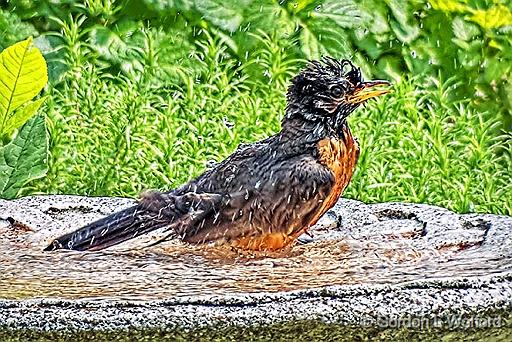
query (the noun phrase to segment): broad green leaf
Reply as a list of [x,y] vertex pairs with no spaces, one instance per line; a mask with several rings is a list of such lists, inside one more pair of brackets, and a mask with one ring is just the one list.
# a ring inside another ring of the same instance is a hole
[[390,27],[388,21],[387,13],[385,9],[379,10],[376,9],[371,18],[370,24],[367,25],[368,32],[373,34],[376,41],[383,40],[383,42],[388,42],[385,33],[390,32]]
[[462,47],[462,49],[458,49],[457,53],[459,62],[464,68],[469,69],[477,67],[481,64],[481,58],[478,52],[482,50],[483,41],[476,39],[468,43],[466,41],[465,44],[457,44],[457,40],[453,40],[456,44]]
[[352,28],[361,26],[369,19],[365,12],[361,11],[357,4],[351,0],[327,0],[317,7],[311,14],[310,16],[325,19],[329,19],[335,22],[339,26],[345,28]]
[[474,24],[470,23],[459,17],[455,17],[452,23],[453,32],[456,38],[464,41],[468,41],[479,34],[480,32],[479,28]]
[[405,24],[400,24],[397,22],[391,22],[391,27],[397,38],[398,39],[402,42],[408,44],[412,43],[419,35],[420,31],[419,27],[413,25]]
[[[271,26],[273,31],[284,36],[288,36],[293,34],[296,28],[296,18],[289,15],[289,14],[284,7],[272,2],[263,1],[257,5],[248,6],[244,12],[244,24],[249,24],[256,28],[260,29],[263,32],[267,31]],[[243,40],[247,40],[246,32],[241,32]]]
[[0,9],[0,51],[18,41],[32,35],[37,34],[37,30],[30,24],[21,20],[16,14]]
[[488,59],[486,68],[484,69],[484,73],[485,81],[489,83],[493,81],[499,80],[506,77],[510,72],[512,68],[510,63],[504,63],[494,56]]
[[[243,9],[243,5],[239,4],[235,4],[228,1],[218,0],[195,0],[195,6],[205,19],[209,21],[221,29],[233,32],[237,30],[242,22],[243,18],[242,13]],[[246,3],[247,4],[247,1],[243,1]]]
[[194,0],[144,0],[144,3],[152,10],[156,12],[167,12],[171,10],[180,11],[189,11]]
[[330,55],[334,57],[350,58],[353,53],[349,43],[349,39],[344,32],[337,24],[329,20],[315,20],[308,26],[303,28],[301,32],[301,46],[303,51],[308,59],[317,59],[324,55]]
[[373,35],[369,35],[365,36],[357,37],[358,38],[355,42],[358,50],[366,52],[366,53],[371,59],[376,60],[377,60],[382,53],[384,49],[382,47],[378,42],[376,42]]
[[100,25],[96,25],[90,30],[89,37],[90,43],[93,48],[99,53],[99,55],[110,60],[120,61],[121,57],[120,56],[126,55],[129,48],[125,42],[114,32],[110,29],[104,26]]
[[313,32],[312,32],[306,27],[304,27],[301,32],[301,47],[306,57],[311,60],[314,59],[318,59],[323,54],[325,50],[321,48],[321,45],[316,37]]
[[135,26],[131,28],[125,36],[122,32],[117,32],[110,29],[110,28],[99,25],[95,25],[90,31],[89,36],[90,46],[97,51],[102,60],[104,59],[115,65],[119,66],[125,73],[131,73],[135,70],[142,72],[143,68],[139,52],[140,50],[141,41],[136,41],[136,39],[142,36],[140,30]]
[[410,12],[408,4],[404,2],[393,0],[389,0],[388,5],[396,21],[390,21],[390,25],[397,38],[402,42],[409,44],[418,37],[420,33],[420,29],[415,25],[410,23]]
[[16,197],[20,190],[30,181],[44,176],[48,172],[47,163],[48,140],[47,140],[45,124],[43,116],[39,115],[32,118],[23,126],[13,141],[6,145],[0,148],[0,198],[12,199]]
[[37,112],[37,111],[46,98],[44,97],[35,101],[31,101],[26,104],[7,116],[4,126],[3,130],[8,137],[12,132],[20,127]]
[[402,25],[407,25],[410,18],[410,13],[409,4],[406,2],[395,0],[387,0],[386,2],[393,15],[394,18]]
[[23,104],[29,101],[39,93],[48,81],[46,63],[39,50],[32,45],[32,38],[15,44],[0,53],[0,133],[5,132],[4,128],[11,113]]

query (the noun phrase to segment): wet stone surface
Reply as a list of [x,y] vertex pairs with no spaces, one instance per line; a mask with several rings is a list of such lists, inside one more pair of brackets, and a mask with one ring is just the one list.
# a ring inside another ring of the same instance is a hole
[[493,215],[459,215],[442,208],[427,205],[392,203],[367,205],[357,201],[342,199],[311,231],[311,235],[300,238],[305,242],[275,253],[242,253],[223,246],[191,246],[177,241],[146,247],[165,232],[159,231],[101,252],[41,251],[53,238],[134,203],[128,199],[69,196],[40,196],[0,202],[0,329],[80,330],[85,329],[105,330],[125,328],[149,329],[159,327],[192,329],[225,325],[250,327],[311,321],[347,326],[376,326],[383,322],[402,317],[420,317],[445,327],[455,317],[500,318],[500,324],[509,325],[512,308],[512,217]]

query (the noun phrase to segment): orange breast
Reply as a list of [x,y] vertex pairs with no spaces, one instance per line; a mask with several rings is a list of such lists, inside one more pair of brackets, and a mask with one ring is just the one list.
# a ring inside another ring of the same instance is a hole
[[351,180],[359,154],[359,146],[348,128],[344,131],[345,135],[345,140],[334,138],[328,138],[321,140],[318,144],[318,149],[320,157],[320,163],[330,169],[334,176],[334,185],[331,191],[327,197],[323,202],[321,207],[308,226],[314,225],[323,214],[333,207]]
[[253,237],[246,237],[240,238],[232,242],[231,245],[234,247],[243,249],[247,250],[262,251],[269,251],[281,249],[293,241],[293,238],[289,236],[283,232],[277,232]]
[[288,232],[269,233],[265,235],[253,237],[244,237],[233,241],[231,245],[238,248],[253,250],[274,250],[282,248],[292,242],[303,233],[311,226],[315,224],[322,215],[334,206],[352,177],[359,154],[359,146],[347,128],[345,131],[345,139],[341,140],[336,138],[327,138],[320,141],[317,145],[320,157],[319,162],[330,170],[334,176],[334,185],[327,197],[322,203],[319,209],[308,224],[297,229],[292,226]]

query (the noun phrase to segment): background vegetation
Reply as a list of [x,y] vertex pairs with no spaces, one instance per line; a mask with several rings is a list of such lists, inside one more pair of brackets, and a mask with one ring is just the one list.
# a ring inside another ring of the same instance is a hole
[[390,79],[395,83],[393,94],[372,103],[351,117],[352,129],[360,139],[363,151],[357,171],[345,196],[365,201],[409,201],[437,204],[462,212],[488,212],[512,214],[512,154],[511,150],[512,102],[512,13],[509,0],[385,0],[222,1],[218,0],[39,0],[0,1],[0,50],[32,34],[45,55],[49,69],[49,83],[43,108],[50,137],[47,177],[31,183],[22,193],[66,193],[131,196],[146,188],[172,188],[200,173],[212,162],[226,157],[241,142],[253,142],[278,131],[285,104],[284,96],[289,79],[310,59],[324,54],[352,59],[362,67],[366,76]]
[[31,37],[7,48],[0,52],[0,190],[0,198],[15,198],[28,182],[44,176],[47,172],[47,133],[43,116],[34,117],[45,98],[43,97],[35,101],[30,101],[43,89],[47,82],[47,68],[45,60],[38,49],[33,46]]

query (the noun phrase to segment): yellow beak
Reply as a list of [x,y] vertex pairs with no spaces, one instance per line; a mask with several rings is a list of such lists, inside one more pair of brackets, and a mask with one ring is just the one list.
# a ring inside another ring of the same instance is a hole
[[382,80],[377,80],[373,81],[365,82],[359,84],[356,88],[353,94],[347,96],[347,102],[354,104],[358,104],[363,102],[371,98],[383,95],[388,93],[391,91],[388,89],[373,89],[376,87],[385,85],[388,86],[390,85],[390,82]]

